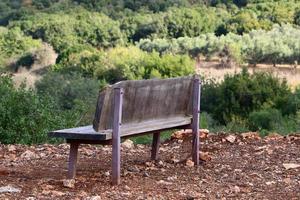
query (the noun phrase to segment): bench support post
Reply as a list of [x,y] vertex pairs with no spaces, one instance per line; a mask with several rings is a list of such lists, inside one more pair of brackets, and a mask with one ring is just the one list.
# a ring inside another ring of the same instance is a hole
[[122,113],[123,91],[121,88],[120,88],[115,88],[114,91],[114,109],[113,124],[112,143],[112,185],[116,185],[120,184],[120,145],[121,141],[120,132]]
[[193,117],[192,124],[193,140],[192,155],[192,159],[194,163],[196,166],[199,165],[199,142],[200,144],[199,137],[199,129],[200,111],[200,97],[201,89],[199,77],[194,79],[193,88]]
[[75,142],[71,142],[70,145],[69,164],[68,162],[68,174],[67,178],[70,179],[74,179],[76,174],[76,167],[77,163],[78,151],[79,143]]
[[151,160],[157,160],[158,158],[159,149],[160,139],[160,132],[157,132],[153,133],[152,147],[151,154]]

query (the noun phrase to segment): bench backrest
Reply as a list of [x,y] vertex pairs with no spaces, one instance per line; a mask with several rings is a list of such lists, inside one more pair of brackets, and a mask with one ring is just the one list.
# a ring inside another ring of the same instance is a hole
[[140,123],[146,121],[176,117],[181,116],[192,116],[192,103],[193,81],[195,77],[189,76],[190,77],[185,77],[166,79],[156,79],[131,81],[122,81],[108,87],[101,91],[98,98],[93,126],[96,131],[112,129],[113,123],[113,108],[114,88],[122,88],[124,92],[122,110],[122,125]]

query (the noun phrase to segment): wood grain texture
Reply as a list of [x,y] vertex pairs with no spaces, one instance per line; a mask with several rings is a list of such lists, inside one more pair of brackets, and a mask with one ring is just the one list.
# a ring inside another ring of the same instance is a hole
[[160,132],[157,132],[153,133],[152,147],[151,152],[151,160],[157,160],[158,158],[159,151],[160,139]]
[[[150,120],[138,123],[122,124],[122,128],[120,132],[122,138],[123,137],[139,134],[146,133],[163,130],[180,127],[191,124],[192,119],[191,116],[185,116],[180,117],[176,117],[165,119],[160,119]],[[51,132],[48,135],[51,137],[58,137],[73,140],[93,140],[97,141],[112,140],[112,129],[96,132],[91,125],[88,126],[80,127],[68,129],[59,130]]]
[[112,142],[112,185],[116,185],[120,184],[120,160],[121,152],[120,154],[121,149],[120,145],[121,141],[120,131],[122,115],[123,95],[123,89],[121,88],[115,88],[114,91],[114,108],[113,123]]
[[108,87],[99,94],[97,106],[93,123],[93,127],[97,132],[101,132],[101,130],[105,130],[112,129],[113,116],[112,112],[113,106],[113,88],[123,88],[124,90],[122,117],[122,121],[123,125],[130,124],[136,124],[142,122],[158,119],[165,119],[175,117],[184,116],[184,117],[192,115],[192,104],[191,102],[193,77],[180,77],[182,78],[162,79],[141,80],[135,81],[123,81],[115,84],[110,87]]
[[70,179],[74,179],[76,174],[76,170],[78,154],[79,143],[75,142],[71,142],[73,143],[70,143],[70,150],[68,166],[68,173],[67,178]]
[[199,130],[200,112],[200,81],[197,77],[195,80],[194,78],[193,91],[193,119],[192,124],[193,138],[192,155],[192,159],[194,163],[196,166],[199,165],[199,142],[200,144],[199,137]]

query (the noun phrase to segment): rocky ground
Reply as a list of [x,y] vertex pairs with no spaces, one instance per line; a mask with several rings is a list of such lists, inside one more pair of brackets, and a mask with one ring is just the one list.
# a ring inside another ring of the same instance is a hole
[[275,134],[265,138],[260,138],[257,133],[245,133],[241,135],[211,134],[201,134],[201,167],[195,167],[190,159],[191,137],[189,133],[180,131],[174,134],[172,139],[162,144],[160,150],[160,160],[155,162],[150,161],[150,147],[146,145],[134,145],[129,141],[122,145],[122,184],[112,187],[110,183],[111,146],[100,146],[82,145],[80,149],[80,156],[76,181],[65,180],[68,152],[69,148],[67,144],[55,145],[48,144],[35,146],[11,145],[0,145],[0,199],[85,199],[89,200],[108,199],[300,199],[300,135],[292,135],[283,137]]

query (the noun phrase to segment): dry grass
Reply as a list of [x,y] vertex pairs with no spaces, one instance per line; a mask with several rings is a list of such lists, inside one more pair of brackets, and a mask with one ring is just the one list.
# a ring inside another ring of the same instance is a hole
[[[278,77],[281,79],[286,79],[289,85],[293,88],[294,88],[300,85],[300,68],[294,68],[293,66],[287,65],[279,65],[276,67],[271,66],[273,65],[260,64],[256,66],[258,67],[248,67],[248,69],[249,73],[260,72],[269,72]],[[242,71],[242,68],[238,66],[233,67],[229,68],[222,68],[218,67],[219,63],[217,62],[202,62],[202,67],[198,68],[197,72],[205,77],[209,78],[213,78],[217,80],[217,81],[221,81],[223,80],[225,75],[228,74],[233,74],[238,73]]]

